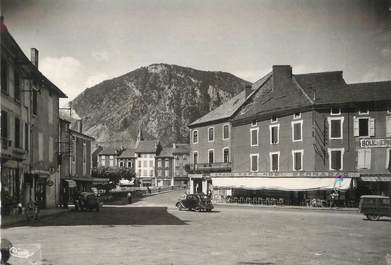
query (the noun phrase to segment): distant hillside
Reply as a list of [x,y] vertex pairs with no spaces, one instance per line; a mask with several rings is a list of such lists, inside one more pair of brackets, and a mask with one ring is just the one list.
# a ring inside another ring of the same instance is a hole
[[139,68],[122,76],[108,80],[86,90],[72,101],[72,106],[83,120],[83,127],[85,132],[95,137],[98,143],[103,145],[128,146],[134,145],[137,134],[139,122],[143,124],[144,138],[159,138],[164,145],[174,142],[187,142],[189,135],[187,125],[227,100],[245,88],[250,83],[228,73],[219,72],[202,71],[175,65],[159,64],[154,64],[147,67]]

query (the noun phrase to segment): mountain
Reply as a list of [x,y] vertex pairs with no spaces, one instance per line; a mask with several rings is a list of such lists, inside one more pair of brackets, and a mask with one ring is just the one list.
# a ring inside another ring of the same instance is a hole
[[72,101],[72,107],[83,120],[83,132],[95,137],[97,142],[105,146],[109,145],[116,146],[133,146],[137,137],[138,127],[141,122],[144,138],[157,138],[164,144],[169,144],[173,142],[188,142],[189,134],[187,125],[229,99],[245,88],[249,83],[229,73],[205,71],[174,65],[162,64],[153,64],[146,67],[142,67],[121,76],[103,82],[87,89]]

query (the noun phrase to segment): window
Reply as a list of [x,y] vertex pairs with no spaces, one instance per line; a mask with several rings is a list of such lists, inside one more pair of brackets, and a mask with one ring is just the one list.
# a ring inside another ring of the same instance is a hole
[[259,130],[259,128],[251,128],[250,131],[250,145],[253,146],[258,146]]
[[330,115],[340,115],[341,113],[341,108],[331,108],[330,113]]
[[193,140],[193,144],[197,144],[198,142],[198,130],[194,130],[193,133],[193,138],[192,136]]
[[371,149],[358,149],[357,170],[358,169],[370,169],[371,165]]
[[371,136],[375,136],[375,120],[374,118],[364,117],[366,118],[362,117],[359,118],[355,117],[354,120],[354,136],[367,137]]
[[278,144],[279,142],[279,124],[277,125],[270,125],[269,130],[270,128],[270,144]]
[[369,109],[367,107],[363,107],[359,109],[359,115],[368,115],[369,113]]
[[144,168],[148,167],[148,161],[144,160],[143,162],[143,166]]
[[[72,137],[73,138],[72,141],[72,162],[75,163],[76,159],[76,138]],[[103,159],[105,159],[105,156],[103,156]],[[105,162],[105,160],[102,161]]]
[[299,111],[298,113],[294,113],[293,115],[293,119],[300,119],[301,118],[301,114]]
[[329,169],[332,170],[343,170],[343,160],[344,148],[330,148],[328,149],[329,161]]
[[258,172],[259,168],[259,154],[250,154],[250,168],[251,172]]
[[105,166],[105,155],[100,156],[101,158],[101,165],[104,166]]
[[21,97],[20,80],[18,71],[15,68],[14,73],[14,96],[15,100],[20,101]]
[[391,170],[391,148],[388,148],[386,151],[386,166],[385,168],[389,170]]
[[214,127],[210,127],[209,129],[208,127],[208,142],[213,142],[214,140]]
[[[3,139],[7,139],[8,137],[8,114],[7,112],[2,110],[1,113],[1,136]],[[4,149],[4,146],[3,147]]]
[[149,171],[150,175],[149,176],[153,177],[154,175],[154,170],[151,170]]
[[302,141],[302,130],[303,120],[299,120],[301,121],[294,121],[291,123],[292,127],[292,141],[295,142]]
[[197,164],[198,162],[198,152],[194,152],[193,155],[193,164]]
[[271,171],[279,171],[279,160],[280,152],[271,152],[270,155],[270,165]]
[[48,120],[49,124],[52,124],[53,122],[53,99],[50,95],[48,98]]
[[142,170],[140,168],[138,171],[138,176],[142,176]]
[[169,177],[169,170],[165,170],[165,177]]
[[124,162],[120,161],[119,164],[120,167],[124,167]]
[[8,65],[5,59],[3,58],[2,57],[1,64],[1,91],[5,93],[6,94],[8,94]]
[[127,164],[128,168],[132,168],[133,167],[132,162],[133,161],[129,161]]
[[303,170],[303,150],[293,150],[292,152],[293,170],[295,171],[299,171]]
[[223,148],[223,161],[224,163],[228,163],[229,161],[229,149],[230,148],[227,147]]
[[329,117],[328,119],[329,133],[329,139],[343,139],[343,127],[344,117],[333,118]]
[[208,150],[208,161],[210,164],[214,163],[214,150],[212,149],[210,150]]
[[276,123],[278,120],[279,119],[275,116],[272,116],[271,121],[271,123]]
[[229,131],[229,125],[227,124],[223,126],[223,140],[229,139],[230,138]]
[[153,167],[153,161],[151,159],[149,162],[149,167]]
[[44,156],[43,153],[44,149],[43,151],[43,144],[44,146],[43,141],[44,143],[43,139],[43,135],[40,131],[38,134],[38,160],[41,161],[45,158],[42,157]]
[[15,132],[14,130],[15,136],[14,134],[15,138],[15,142],[14,146],[17,148],[18,148],[22,147],[20,145],[20,122],[19,118],[15,118]]
[[38,101],[37,96],[37,92],[34,88],[33,91],[33,96],[32,94],[33,100],[33,114],[35,114],[36,116],[37,112],[37,102],[38,104],[37,99]]
[[83,163],[86,163],[87,159],[87,151],[86,144],[87,143],[83,142]]
[[165,168],[169,168],[169,159],[165,159]]
[[54,142],[53,137],[49,136],[49,144],[48,148],[49,148],[48,152],[49,158],[49,162],[53,162],[54,158],[53,160],[54,156]]
[[142,166],[142,161],[140,159],[138,162],[138,167],[141,168]]
[[162,163],[161,159],[158,159],[158,168],[161,168],[162,167]]
[[25,146],[24,146],[26,151],[30,150],[29,149],[29,128],[27,123],[26,122],[24,127],[25,127],[24,131],[25,130],[24,134],[25,140],[24,138],[25,142]]

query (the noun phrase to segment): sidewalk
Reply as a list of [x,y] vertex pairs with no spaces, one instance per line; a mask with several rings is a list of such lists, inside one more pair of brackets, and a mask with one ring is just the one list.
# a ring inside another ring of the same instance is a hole
[[[15,225],[25,223],[27,222],[26,218],[24,214],[20,214],[22,215],[2,216],[1,217],[1,228],[4,228]],[[55,208],[51,208],[49,209],[41,209],[39,215],[39,219],[42,219],[49,216],[53,216],[60,215],[69,211],[71,209]]]
[[249,204],[229,203],[219,203],[215,202],[217,203],[212,203],[217,206],[230,207],[239,207],[256,208],[277,209],[295,209],[300,210],[321,211],[337,211],[344,212],[359,213],[359,209],[357,208],[351,208],[331,207],[333,208],[327,207],[317,207],[297,206],[290,206],[270,205],[259,205]]

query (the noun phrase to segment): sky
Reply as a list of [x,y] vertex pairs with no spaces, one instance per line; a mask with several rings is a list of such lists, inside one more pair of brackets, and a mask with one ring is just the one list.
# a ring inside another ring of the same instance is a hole
[[350,83],[374,81],[391,80],[391,0],[240,0],[97,0],[3,0],[2,11],[8,29],[28,57],[32,46],[40,51],[39,69],[72,99],[85,89],[105,80],[120,76],[137,68],[155,63],[175,64],[210,71],[226,71],[253,83],[271,70],[273,64],[291,64],[294,73],[301,73],[342,70],[346,81]]

